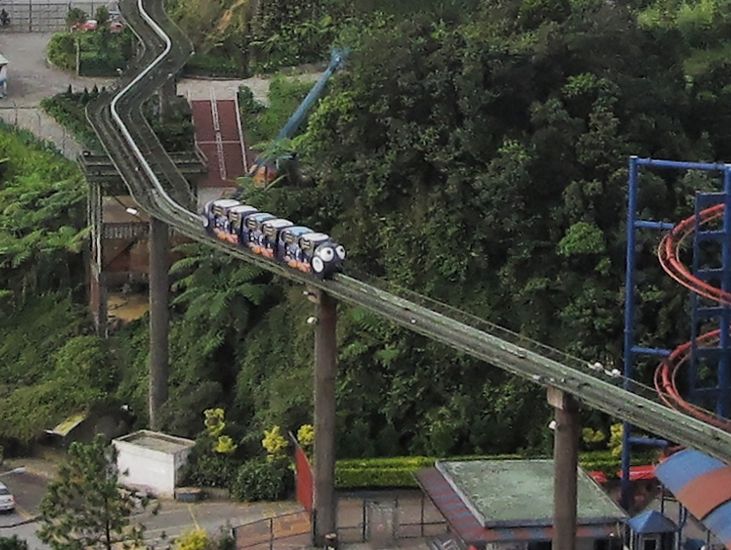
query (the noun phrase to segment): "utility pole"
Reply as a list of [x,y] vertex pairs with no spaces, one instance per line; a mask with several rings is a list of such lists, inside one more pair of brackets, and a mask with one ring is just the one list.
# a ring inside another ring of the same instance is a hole
[[150,426],[152,430],[159,430],[161,426],[160,409],[167,399],[168,393],[168,367],[169,355],[168,338],[169,324],[168,301],[168,277],[169,245],[168,224],[151,216],[149,224],[149,291],[150,325],[149,384],[149,408]]
[[314,427],[315,431],[314,452],[314,507],[315,545],[324,545],[326,536],[336,532],[336,503],[334,487],[335,469],[335,417],[336,413],[335,390],[337,367],[337,351],[336,336],[337,302],[325,292],[317,290],[307,293],[316,304],[314,391]]
[[578,407],[574,398],[560,390],[549,387],[547,396],[549,404],[555,408],[554,449],[554,527],[552,546],[553,550],[576,550],[577,515],[577,490],[579,426]]

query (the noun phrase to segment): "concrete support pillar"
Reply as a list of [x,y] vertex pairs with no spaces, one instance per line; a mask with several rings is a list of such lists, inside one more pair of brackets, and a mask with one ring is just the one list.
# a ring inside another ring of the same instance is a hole
[[335,471],[335,417],[336,413],[335,390],[337,363],[336,324],[336,301],[324,292],[318,290],[310,293],[316,302],[315,359],[314,380],[314,427],[315,431],[314,452],[314,475],[315,545],[323,545],[327,534],[336,532],[336,503],[334,487]]
[[168,393],[168,366],[169,354],[168,339],[169,325],[168,302],[168,276],[169,246],[168,225],[158,219],[150,218],[149,243],[149,285],[150,331],[149,386],[149,406],[150,428],[154,430],[159,430],[161,426],[160,411],[161,407],[167,399]]
[[548,402],[555,410],[554,447],[554,533],[552,545],[553,550],[576,550],[577,515],[577,485],[579,426],[578,407],[574,398],[560,390],[548,388]]
[[108,307],[107,292],[104,273],[101,273],[93,266],[91,270],[90,279],[90,301],[93,317],[95,322],[96,330],[98,336],[104,338],[108,337]]

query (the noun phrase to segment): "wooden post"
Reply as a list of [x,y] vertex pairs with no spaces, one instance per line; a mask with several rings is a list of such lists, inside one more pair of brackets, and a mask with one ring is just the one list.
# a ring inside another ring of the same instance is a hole
[[149,372],[149,406],[150,428],[158,431],[161,427],[160,410],[168,395],[168,362],[169,358],[168,337],[169,327],[168,304],[168,261],[169,257],[168,230],[168,224],[154,218],[150,218],[149,243],[149,296],[150,318],[150,349]]
[[548,388],[548,402],[555,410],[554,445],[554,532],[552,546],[554,550],[576,550],[577,508],[578,441],[579,430],[578,406],[573,397],[556,388]]
[[337,365],[336,324],[336,310],[337,302],[325,292],[316,290],[309,293],[316,303],[316,309],[314,389],[314,427],[315,431],[314,452],[314,481],[315,545],[325,544],[325,536],[336,531],[336,503],[334,487],[335,469],[335,388]]

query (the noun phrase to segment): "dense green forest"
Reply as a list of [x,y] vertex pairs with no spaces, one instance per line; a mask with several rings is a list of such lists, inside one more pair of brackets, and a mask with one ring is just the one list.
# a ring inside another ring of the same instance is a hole
[[[504,0],[434,3],[361,2],[349,6],[337,0],[310,0],[289,11],[281,1],[259,2],[256,12],[247,11],[248,2],[173,0],[172,11],[206,55],[273,66],[323,59],[332,43],[349,45],[354,52],[294,142],[303,179],[252,193],[246,200],[290,219],[331,232],[349,249],[348,272],[396,290],[410,289],[588,360],[617,366],[621,359],[627,157],[632,154],[691,160],[731,159],[731,64],[717,53],[726,49],[731,23],[728,0],[621,4],[589,0]],[[82,305],[83,187],[74,169],[59,159],[28,164],[24,147],[38,155],[51,155],[9,135],[0,142],[0,157],[9,157],[0,186],[0,288],[6,313],[0,325],[0,393],[14,405],[0,410],[0,439],[25,441],[73,409],[104,397],[131,404],[141,426],[145,423],[147,341],[146,320],[129,325],[104,342],[90,336]],[[305,322],[312,309],[299,288],[192,243],[174,269],[171,396],[165,411],[167,430],[188,437],[201,432],[203,409],[222,407],[240,455],[256,451],[264,428],[296,429],[311,420],[312,330]],[[409,454],[543,452],[550,446],[544,390],[395,327],[359,309],[340,306],[337,452],[344,457]],[[671,347],[688,339],[684,292],[660,273],[654,254],[655,235],[647,235],[643,244],[639,329],[644,343]],[[648,216],[676,221],[692,212],[692,190],[716,185],[697,176],[648,174],[643,180],[641,200]],[[270,137],[290,110],[258,114],[258,135]],[[586,423],[607,430],[608,420],[587,410]],[[274,90],[294,105],[292,91],[282,85]],[[217,12],[201,17],[203,7]]]

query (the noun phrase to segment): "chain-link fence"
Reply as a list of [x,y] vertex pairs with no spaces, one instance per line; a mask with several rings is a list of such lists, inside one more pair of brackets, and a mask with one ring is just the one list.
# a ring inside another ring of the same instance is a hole
[[[447,525],[443,517],[431,502],[418,492],[394,494],[376,494],[365,496],[338,495],[337,532],[339,543],[358,543],[367,542],[382,547],[397,540],[431,538],[447,533]],[[289,550],[308,546],[312,531],[309,512],[302,512],[261,520],[235,527],[234,532],[238,549],[263,550]]]
[[0,122],[32,133],[37,139],[48,142],[58,149],[63,155],[71,160],[75,160],[81,152],[82,148],[70,133],[37,107],[18,107],[12,101],[0,103]]
[[99,7],[104,6],[115,12],[116,2],[102,1],[89,1],[55,2],[31,0],[0,0],[0,9],[4,9],[9,18],[9,24],[0,27],[0,33],[9,32],[54,32],[66,30],[66,15],[71,8],[78,8],[84,11],[92,18]]

